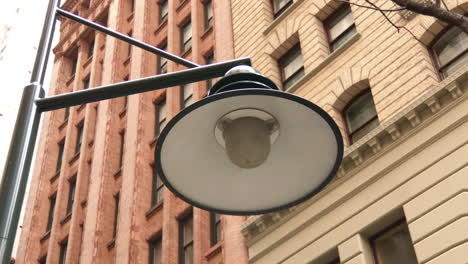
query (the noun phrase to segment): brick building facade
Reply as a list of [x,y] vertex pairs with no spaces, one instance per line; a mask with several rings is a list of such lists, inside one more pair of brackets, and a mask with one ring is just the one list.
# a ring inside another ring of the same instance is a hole
[[[368,264],[381,263],[468,263],[468,235],[466,231],[468,207],[467,185],[468,129],[468,38],[466,33],[437,21],[433,18],[404,11],[395,11],[386,13],[392,21],[407,28],[412,34],[404,30],[397,31],[379,12],[331,0],[291,0],[253,1],[233,0],[232,5],[235,48],[235,57],[252,55],[253,66],[286,90],[308,99],[324,109],[335,119],[345,140],[344,160],[338,174],[332,182],[314,198],[290,209],[265,215],[250,217],[242,227],[249,250],[249,263],[286,263],[296,264],[355,263]],[[450,10],[464,14],[468,14],[468,2],[463,0],[444,1]],[[391,1],[371,1],[384,9],[396,9]],[[364,1],[350,1],[358,4],[369,5]]]
[[[247,253],[240,230],[244,217],[214,215],[186,204],[166,190],[153,170],[155,141],[160,131],[170,118],[186,105],[205,96],[212,82],[207,81],[190,85],[87,104],[46,113],[39,139],[37,156],[16,263],[247,263]],[[63,8],[86,18],[200,64],[204,64],[233,58],[233,46],[230,1],[104,0],[68,0],[63,3]],[[76,91],[185,68],[174,63],[63,18],[60,28],[60,42],[54,49],[55,57],[52,83],[48,93],[53,94]]]

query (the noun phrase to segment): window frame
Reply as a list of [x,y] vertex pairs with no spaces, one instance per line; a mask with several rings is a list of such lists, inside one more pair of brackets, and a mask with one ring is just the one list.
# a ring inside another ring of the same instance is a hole
[[88,49],[88,58],[92,57],[94,54],[95,40],[94,38],[89,42]]
[[[157,237],[157,238],[149,240],[148,243],[149,253],[148,251],[149,258],[148,263],[151,264],[161,264],[162,262],[162,238],[161,236]],[[155,252],[158,247],[160,251],[160,257],[159,261],[155,261],[156,254],[155,253]]]
[[[194,264],[193,251],[194,242],[193,237],[193,214],[191,213],[181,218],[183,219],[179,219],[179,250],[178,255],[179,259],[178,264]],[[186,263],[185,260],[185,254],[188,247],[192,247],[192,259],[191,263]],[[192,225],[191,230],[192,231],[191,236],[192,239],[190,241],[186,241],[185,238],[185,228],[190,224]]]
[[164,184],[161,179],[157,172],[156,168],[156,164],[155,163],[152,167],[152,181],[151,200],[151,206],[153,207],[163,202],[164,198]]
[[[203,3],[204,22],[204,27],[205,31],[209,29],[213,26],[214,15],[213,10],[213,5],[212,7],[213,1],[211,0],[205,0]],[[210,9],[211,11],[211,16],[209,16],[210,14]]]
[[[192,22],[190,18],[189,18],[184,22],[183,22],[179,28],[180,32],[180,50],[181,54],[184,54],[189,51],[192,47],[193,32],[192,27]],[[184,39],[185,37],[185,30],[186,28],[190,28],[190,37],[187,38],[189,39]]]
[[87,76],[83,79],[83,90],[85,90],[89,88],[90,86],[90,77],[89,75]]
[[270,0],[271,8],[272,8],[273,18],[276,18],[282,14],[286,9],[292,5],[294,1],[293,0],[289,0],[287,4],[282,7],[278,9],[275,8],[275,1],[277,0]]
[[[169,8],[168,4],[168,0],[160,0],[158,3],[158,22],[159,24],[163,24],[168,18]],[[162,8],[165,4],[166,8],[164,9]],[[164,13],[161,11],[166,10],[166,12]]]
[[75,145],[75,155],[79,153],[80,153],[82,144],[83,143],[84,127],[84,123],[82,122],[80,122],[77,126],[76,142]]
[[68,198],[67,202],[66,215],[68,215],[72,213],[73,206],[75,199],[76,192],[76,188],[77,178],[75,174],[69,181],[69,189]]
[[[337,47],[334,48],[334,44],[353,29],[356,29],[356,25],[355,22],[354,17],[352,14],[351,6],[348,4],[342,4],[330,15],[323,21],[323,23],[327,37],[327,41],[328,39],[330,53],[334,52],[334,51],[340,47],[341,47],[341,45]],[[349,11],[353,17],[353,23],[345,30],[333,39],[332,38],[329,30],[341,20],[337,18],[343,15],[342,20],[344,16],[346,16],[348,9]]]
[[59,262],[57,263],[61,264],[65,264],[66,262],[67,253],[68,249],[68,239],[63,240],[65,241],[60,242]]
[[[155,109],[155,119],[154,130],[155,138],[158,138],[163,129],[166,125],[168,120],[167,117],[167,107],[166,96],[154,103]],[[165,113],[164,118],[161,118],[162,115],[160,110],[164,108],[165,106]],[[161,125],[162,123],[166,123],[162,126]]]
[[[193,83],[188,83],[190,84],[181,85],[180,88],[180,96],[181,102],[180,100],[181,109],[183,109],[190,105],[194,103],[194,96],[193,94],[194,90]],[[190,89],[190,93],[187,95],[186,93],[186,89]],[[188,103],[189,102],[191,103]]]
[[[164,74],[168,72],[167,68],[168,60],[165,58],[161,56],[157,56],[157,60],[156,64],[157,68],[157,74]],[[167,49],[167,43],[165,43],[160,45],[159,49],[166,51]]]
[[[434,47],[439,41],[443,40],[445,35],[451,30],[452,30],[456,27],[454,26],[448,26],[442,30],[432,41],[428,47],[429,51],[430,52],[432,61],[437,72],[437,74],[439,78],[439,80],[443,80],[449,76],[448,74],[446,77],[442,71],[445,67],[446,68],[468,53],[468,48],[459,54],[444,65],[442,67],[439,57],[436,52],[434,48]],[[446,36],[445,36],[446,39],[448,37]]]
[[293,57],[294,53],[299,52],[299,54],[302,58],[302,52],[301,47],[299,42],[292,47],[282,56],[278,59],[278,65],[280,70],[282,85],[282,90],[286,90],[290,87],[294,85],[294,83],[288,85],[288,81],[289,82],[302,72],[303,75],[305,75],[305,71],[303,57],[302,60],[302,66],[300,67],[293,73],[288,77],[286,79],[285,73],[285,69],[288,64],[285,62],[295,57]]
[[124,130],[120,132],[119,131],[120,141],[119,164],[119,169],[122,169],[123,165],[125,142],[125,130]]
[[[222,228],[221,215],[213,212],[210,212],[210,242],[211,246],[215,246],[218,243],[222,241]],[[219,231],[219,238],[218,235],[218,229]]]
[[368,125],[374,121],[379,120],[378,117],[377,109],[374,100],[373,103],[376,114],[375,116],[367,121],[362,125],[358,128],[356,128],[352,133],[351,131],[348,122],[347,116],[346,114],[350,107],[358,100],[366,94],[370,92],[372,100],[373,100],[373,95],[371,90],[370,87],[367,88],[361,91],[350,100],[343,109],[341,113],[344,122],[349,145],[353,144],[354,142],[359,140],[360,139],[354,140],[352,139],[353,135],[363,129]]
[[113,221],[114,219],[113,226],[112,235],[112,239],[115,240],[117,235],[117,230],[119,213],[120,197],[120,193],[116,193],[113,198],[114,198],[114,206],[115,204],[114,212],[114,216]]
[[59,173],[61,169],[61,167],[63,163],[63,158],[65,150],[65,139],[64,139],[60,141],[59,140],[58,145],[59,149],[57,154],[58,154],[57,158],[56,167],[56,173]]
[[[207,65],[211,64],[215,62],[214,53],[214,51],[210,51],[207,55],[204,56],[205,64],[206,65]],[[213,86],[213,79],[207,79],[205,82],[207,91],[209,91]]]
[[55,194],[49,197],[49,205],[48,216],[46,226],[46,232],[49,232],[52,228],[54,217],[55,209],[56,205],[56,201],[57,195]]

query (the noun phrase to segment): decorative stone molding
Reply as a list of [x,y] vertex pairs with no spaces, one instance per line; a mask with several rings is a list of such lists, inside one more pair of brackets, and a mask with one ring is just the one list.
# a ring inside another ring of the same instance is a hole
[[342,164],[334,180],[323,190],[313,198],[291,208],[278,212],[262,215],[249,217],[243,225],[242,232],[248,246],[250,246],[280,225],[312,204],[325,195],[330,189],[334,188],[343,181],[338,181],[337,179],[352,177],[354,171],[361,169],[363,166],[367,166],[375,156],[389,150],[394,143],[403,140],[409,135],[422,128],[421,124],[427,120],[438,114],[445,108],[449,109],[455,101],[459,100],[463,97],[468,98],[468,66],[461,69],[436,85],[432,86],[422,95],[390,119],[381,124],[372,131],[367,136],[356,142],[345,150]]

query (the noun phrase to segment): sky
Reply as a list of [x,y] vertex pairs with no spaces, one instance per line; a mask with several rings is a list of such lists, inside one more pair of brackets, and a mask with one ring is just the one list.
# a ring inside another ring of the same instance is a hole
[[[23,87],[29,84],[31,72],[33,66],[47,7],[48,0],[18,0],[12,1],[4,0],[0,0],[0,49],[5,48],[1,55],[0,66],[1,93],[0,100],[0,171],[1,169],[0,180],[3,176],[3,170],[13,130],[19,103],[21,99]],[[49,60],[49,65],[44,84],[44,90],[48,90],[53,62],[52,54]],[[8,33],[4,34],[6,28],[9,28]],[[16,252],[16,245],[13,254],[13,256]],[[55,43],[58,37],[54,37]]]

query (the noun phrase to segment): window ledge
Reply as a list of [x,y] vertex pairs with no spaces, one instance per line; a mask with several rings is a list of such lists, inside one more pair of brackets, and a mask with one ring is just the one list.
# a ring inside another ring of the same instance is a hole
[[275,18],[274,19],[272,23],[267,27],[263,33],[263,35],[267,35],[279,24],[291,13],[299,6],[300,6],[303,1],[304,3],[304,0],[299,0],[295,1],[286,8],[280,15]]
[[113,239],[109,241],[106,245],[107,248],[110,249],[114,248],[115,246],[115,238],[111,238]]
[[188,49],[182,52],[181,57],[185,58],[188,57],[188,56],[191,52],[192,51],[192,47],[191,45]]
[[72,214],[72,212],[68,213],[60,222],[61,225],[63,225],[68,222],[71,218]]
[[150,147],[155,147],[156,143],[158,139],[158,136],[154,137],[149,143]]
[[191,1],[183,0],[181,1],[183,2],[179,3],[179,4],[177,8],[176,7],[176,12],[178,12],[189,2]]
[[333,62],[335,58],[339,56],[340,55],[361,38],[361,35],[357,32],[354,36],[349,39],[341,46],[331,53],[317,66],[311,71],[307,73],[299,80],[289,88],[286,91],[290,93],[294,92],[302,86],[303,86],[305,82],[306,82],[316,75],[324,68]]
[[120,177],[122,173],[122,167],[120,167],[117,172],[114,173],[113,177],[116,178]]
[[65,126],[66,128],[66,126],[68,123],[69,118],[66,119],[60,124],[58,128],[60,129],[58,130],[62,130]]
[[59,178],[60,174],[60,170],[56,171],[56,172],[49,180],[52,184],[55,180]]
[[80,112],[85,108],[86,104],[82,104],[78,106],[77,111],[78,112]]
[[160,23],[155,30],[154,33],[156,35],[166,26],[168,22],[168,18],[167,17],[162,21]]
[[127,21],[129,22],[133,20],[134,16],[134,12],[133,12],[127,17]]
[[223,241],[220,241],[209,249],[208,250],[204,255],[205,259],[209,260],[210,259],[221,252],[222,249]]
[[92,62],[93,56],[92,54],[83,65],[83,68],[85,68]]
[[163,200],[160,201],[145,213],[145,217],[148,218],[149,218],[155,214],[163,208]]
[[69,164],[71,164],[75,162],[77,159],[78,161],[78,159],[80,155],[80,151],[79,151],[69,160]]
[[210,34],[213,30],[213,25],[210,26],[210,27],[205,30],[201,37],[202,40],[206,39]]
[[119,117],[122,118],[125,116],[125,115],[127,111],[127,107],[125,107],[121,112],[120,110]]
[[131,55],[127,57],[123,63],[124,66],[126,66],[130,63],[131,57]]
[[40,241],[40,243],[42,243],[47,240],[50,236],[51,232],[51,230],[47,230],[45,234],[41,236]]
[[75,74],[73,74],[66,82],[66,86],[68,86],[73,82],[75,78]]

